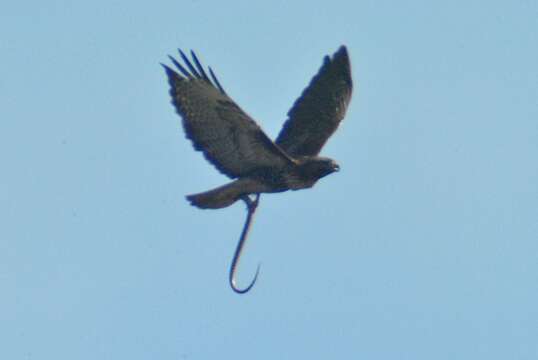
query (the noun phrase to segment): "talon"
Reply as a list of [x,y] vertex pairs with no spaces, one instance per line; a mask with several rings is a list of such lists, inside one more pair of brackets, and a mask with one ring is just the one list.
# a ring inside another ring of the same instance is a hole
[[254,201],[249,195],[245,195],[241,196],[241,198],[245,203],[249,211],[254,211],[258,205],[260,195],[256,193]]

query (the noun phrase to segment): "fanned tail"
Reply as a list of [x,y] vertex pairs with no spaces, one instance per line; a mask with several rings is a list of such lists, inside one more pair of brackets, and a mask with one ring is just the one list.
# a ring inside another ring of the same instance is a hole
[[217,209],[229,206],[236,202],[244,193],[244,188],[240,182],[240,180],[237,180],[217,188],[204,192],[186,196],[187,199],[192,205],[202,209]]

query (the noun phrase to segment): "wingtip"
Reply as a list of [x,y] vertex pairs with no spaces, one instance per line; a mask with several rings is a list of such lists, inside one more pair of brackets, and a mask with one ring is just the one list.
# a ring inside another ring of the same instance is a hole
[[177,49],[179,53],[181,56],[182,57],[186,57],[185,53],[179,48]]
[[163,63],[159,63],[164,69],[166,73],[169,78],[174,78],[178,76],[176,72],[171,68],[165,64]]
[[171,76],[176,77],[182,80],[202,79],[214,87],[217,87],[222,93],[227,95],[210,67],[208,67],[209,72],[213,81],[213,84],[200,62],[194,50],[190,50],[190,54],[194,63],[194,65],[185,53],[178,47],[178,52],[185,65],[183,65],[171,55],[167,56],[177,69],[179,73],[173,69],[162,63],[161,64],[165,69],[168,75]]
[[[347,48],[345,45],[341,45],[337,51],[333,55],[331,60],[334,62],[342,64],[344,69],[348,69],[346,70],[349,74],[350,72],[350,61],[348,53]],[[351,87],[352,83],[351,77],[350,75],[348,80]]]
[[159,63],[166,71],[167,72],[172,71],[172,69],[170,67],[163,63],[159,62]]
[[198,71],[201,76],[206,82],[211,83],[201,63],[193,50],[191,49],[190,53],[193,60]]
[[348,57],[348,53],[346,45],[341,45],[335,53],[333,57],[345,56]]
[[226,95],[226,93],[222,86],[221,85],[218,79],[214,73],[211,67],[208,67],[208,69],[210,73],[212,79],[215,84],[222,93]]
[[[186,78],[190,79],[192,76],[175,58],[170,55],[168,55],[168,56],[171,61],[177,68]],[[175,74],[175,71],[174,72]],[[179,74],[178,75],[179,77]]]

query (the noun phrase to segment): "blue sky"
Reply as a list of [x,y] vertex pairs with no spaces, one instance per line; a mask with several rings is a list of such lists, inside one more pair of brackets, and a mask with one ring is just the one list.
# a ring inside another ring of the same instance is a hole
[[[1,64],[0,176],[0,359],[298,359],[356,358],[379,359],[536,359],[538,355],[538,54],[538,3],[531,1],[335,1],[319,2],[183,1],[137,2],[119,0],[83,2],[51,1],[11,2],[0,7]],[[227,91],[274,138],[290,106],[317,71],[324,55],[334,52],[342,44],[348,45],[356,89],[345,121],[322,152],[338,161],[343,170],[322,180],[311,190],[263,196],[240,269],[239,282],[248,283],[259,261],[262,265],[259,281],[249,295],[238,296],[228,288],[227,271],[245,214],[242,203],[220,211],[203,211],[189,206],[183,197],[227,182],[184,138],[179,119],[170,104],[167,81],[159,64],[178,48],[195,49],[204,63],[213,67]]]

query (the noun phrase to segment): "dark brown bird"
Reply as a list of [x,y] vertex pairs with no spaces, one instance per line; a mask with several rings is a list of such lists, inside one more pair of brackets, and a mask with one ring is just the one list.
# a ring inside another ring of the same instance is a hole
[[225,92],[212,70],[208,67],[210,79],[195,54],[191,51],[192,61],[180,50],[184,65],[170,57],[179,72],[163,64],[170,86],[172,102],[181,118],[186,135],[192,142],[196,150],[203,152],[204,156],[222,173],[235,180],[218,188],[201,193],[187,196],[192,205],[205,209],[216,209],[229,206],[240,199],[245,199],[249,194],[272,193],[310,188],[321,178],[339,170],[339,166],[331,159],[318,156],[321,149],[343,119],[352,94],[352,84],[350,63],[346,47],[342,46],[332,57],[326,56],[319,71],[294,104],[275,143],[263,132],[259,125],[236,104]]

